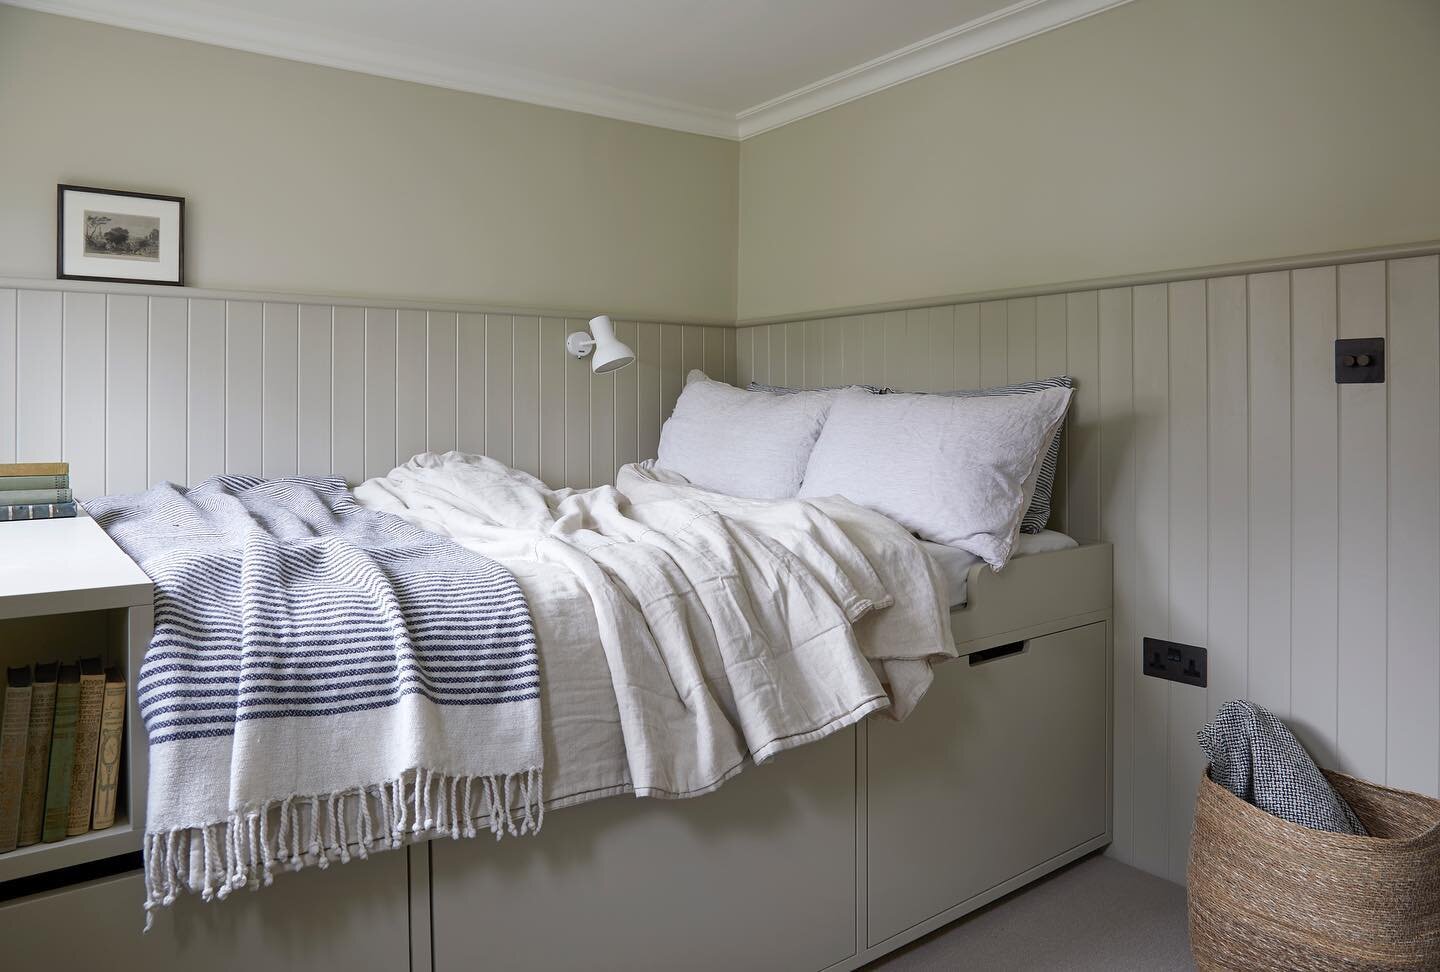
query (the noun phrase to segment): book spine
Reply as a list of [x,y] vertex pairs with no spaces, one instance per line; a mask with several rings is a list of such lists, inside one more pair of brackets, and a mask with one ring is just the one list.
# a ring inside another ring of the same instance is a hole
[[8,490],[0,493],[0,503],[7,505],[42,505],[66,503],[73,501],[73,493],[70,488]]
[[48,680],[37,680],[33,687],[22,791],[18,842],[19,846],[27,846],[40,842],[42,836],[45,806],[46,786],[51,749],[57,686],[52,664]]
[[67,462],[24,462],[20,463],[0,463],[0,477],[21,476],[51,476],[68,475],[69,467]]
[[78,512],[77,504],[73,502],[54,504],[12,505],[0,505],[0,521],[32,520],[75,517]]
[[68,475],[58,475],[48,476],[41,475],[37,476],[10,476],[0,477],[0,499],[4,499],[6,494],[14,491],[43,489],[48,490],[68,489],[70,484]]
[[99,735],[105,688],[105,677],[98,658],[83,663],[75,735],[75,751],[72,770],[66,828],[66,836],[76,836],[89,832],[92,812]]
[[127,699],[125,679],[118,669],[109,669],[106,674],[95,778],[95,794],[92,827],[96,830],[108,828],[114,823],[120,767],[120,759],[123,748],[123,729]]
[[78,678],[59,683],[57,691],[50,760],[48,768],[42,838],[45,842],[61,841],[65,836],[69,805],[69,794],[74,756],[76,721],[78,714],[80,688]]
[[24,675],[23,679],[7,678],[3,713],[0,717],[0,854],[17,848],[22,785],[30,714],[32,689],[28,669],[21,669]]

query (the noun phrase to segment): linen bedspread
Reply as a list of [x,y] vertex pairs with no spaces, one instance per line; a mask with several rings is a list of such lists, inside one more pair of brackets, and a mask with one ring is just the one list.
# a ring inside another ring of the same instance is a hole
[[838,498],[771,501],[741,500],[701,490],[647,463],[624,466],[614,487],[552,490],[537,479],[485,457],[454,453],[422,455],[355,490],[363,506],[399,515],[499,562],[514,575],[532,609],[541,663],[546,806],[553,808],[625,792],[654,797],[688,797],[712,791],[745,766],[842,729],[882,709],[903,719],[930,684],[932,661],[954,656],[942,578],[914,539],[894,521]]

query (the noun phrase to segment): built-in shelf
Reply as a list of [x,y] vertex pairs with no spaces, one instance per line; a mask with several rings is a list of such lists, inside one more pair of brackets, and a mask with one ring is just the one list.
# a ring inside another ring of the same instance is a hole
[[39,843],[20,848],[0,855],[0,883],[137,851],[141,849],[141,833],[130,825],[129,820],[118,817],[111,827],[49,843]]
[[0,884],[140,851],[142,847],[147,769],[147,748],[133,685],[153,630],[153,587],[147,576],[114,543],[95,521],[84,514],[70,519],[0,523],[0,667],[58,660],[70,663],[84,656],[100,655],[106,665],[118,665],[125,671],[128,695],[115,823],[110,827],[50,843],[38,843],[0,854]]

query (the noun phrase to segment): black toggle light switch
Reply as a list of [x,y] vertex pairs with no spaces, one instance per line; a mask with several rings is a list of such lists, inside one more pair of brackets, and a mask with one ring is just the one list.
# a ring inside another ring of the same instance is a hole
[[1340,383],[1384,383],[1384,338],[1359,338],[1355,339],[1340,339],[1335,341],[1335,382]]

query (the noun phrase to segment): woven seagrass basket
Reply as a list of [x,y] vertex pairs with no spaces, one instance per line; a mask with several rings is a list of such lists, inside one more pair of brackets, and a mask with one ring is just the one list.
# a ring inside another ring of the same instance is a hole
[[1188,869],[1189,924],[1192,953],[1201,972],[1319,972],[1325,970],[1440,970],[1440,800],[1375,785],[1337,772],[1325,774],[1363,822],[1371,836],[1340,835],[1308,829],[1269,814],[1240,799],[1210,780],[1207,772],[1200,783]]

